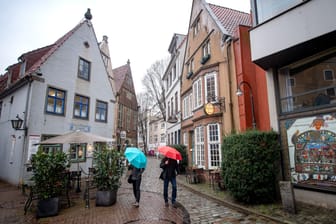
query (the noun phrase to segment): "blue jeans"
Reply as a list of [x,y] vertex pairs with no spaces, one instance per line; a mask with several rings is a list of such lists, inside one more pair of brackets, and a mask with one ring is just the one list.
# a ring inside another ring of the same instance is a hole
[[138,202],[139,204],[140,200],[140,192],[141,178],[137,178],[139,179],[133,181],[133,193],[136,200],[136,202]]
[[176,182],[176,178],[174,177],[175,178],[167,179],[167,177],[164,181],[164,191],[163,189],[164,194],[164,198],[165,202],[168,202],[168,189],[169,183],[170,181],[172,185],[172,189],[171,202],[174,203],[176,202],[177,190]]

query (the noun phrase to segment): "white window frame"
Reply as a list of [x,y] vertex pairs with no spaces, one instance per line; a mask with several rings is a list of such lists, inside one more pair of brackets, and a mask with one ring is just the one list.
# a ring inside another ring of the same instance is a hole
[[194,82],[193,85],[193,105],[194,105],[193,109],[198,109],[196,108],[202,107],[203,103],[202,96],[202,79],[200,78]]
[[221,166],[221,150],[220,127],[218,123],[212,123],[214,124],[209,124],[207,125],[207,129],[208,155],[208,163],[209,169],[215,169]]
[[210,55],[210,41],[207,41],[203,46],[203,55],[201,56],[205,57],[209,55]]
[[205,151],[204,138],[205,140],[204,133],[204,126],[199,126],[195,128],[195,137],[194,162],[195,165],[200,168],[205,168]]
[[217,73],[215,72],[210,73],[206,74],[205,79],[205,101],[208,102],[208,93],[209,91],[208,86],[208,82],[209,82],[208,78],[214,78],[214,88],[215,94],[210,102],[212,103],[217,102],[218,96],[217,78]]
[[186,96],[183,100],[183,119],[184,119],[188,118],[192,116],[192,109],[191,111],[192,105],[192,94],[190,94]]

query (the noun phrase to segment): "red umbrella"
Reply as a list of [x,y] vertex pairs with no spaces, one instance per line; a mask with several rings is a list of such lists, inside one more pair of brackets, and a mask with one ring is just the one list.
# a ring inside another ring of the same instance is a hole
[[163,155],[169,158],[176,160],[182,160],[182,157],[179,151],[178,151],[174,148],[167,146],[162,146],[158,148],[158,151]]

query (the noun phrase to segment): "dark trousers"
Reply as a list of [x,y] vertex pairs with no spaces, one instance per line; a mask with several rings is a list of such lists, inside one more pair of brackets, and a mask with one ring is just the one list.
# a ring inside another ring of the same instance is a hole
[[170,181],[172,185],[172,189],[171,202],[174,203],[175,203],[176,199],[177,193],[176,178],[175,177],[170,179],[166,178],[164,181],[164,198],[165,202],[168,202],[168,191],[169,183]]
[[140,190],[141,178],[138,179],[134,181],[133,182],[133,193],[137,203],[138,202],[140,201]]

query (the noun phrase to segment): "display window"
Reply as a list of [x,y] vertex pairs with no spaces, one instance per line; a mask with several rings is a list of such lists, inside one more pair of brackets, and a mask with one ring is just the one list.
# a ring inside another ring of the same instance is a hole
[[309,186],[328,189],[335,191],[336,189],[336,114],[325,114],[316,116],[286,120],[285,123],[289,153],[290,166],[291,170],[291,178],[293,183],[296,184],[309,187]]

